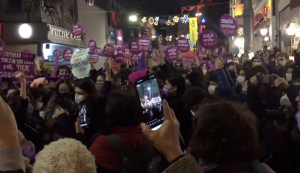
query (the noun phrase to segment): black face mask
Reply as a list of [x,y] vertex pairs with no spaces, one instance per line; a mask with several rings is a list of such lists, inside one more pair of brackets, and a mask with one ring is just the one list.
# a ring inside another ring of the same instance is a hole
[[72,98],[72,97],[71,93],[59,93],[59,98],[64,99],[71,100]]

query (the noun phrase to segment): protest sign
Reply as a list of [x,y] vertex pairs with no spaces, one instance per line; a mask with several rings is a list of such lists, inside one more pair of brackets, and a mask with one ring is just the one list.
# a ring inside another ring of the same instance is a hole
[[73,25],[71,29],[71,33],[75,36],[81,36],[83,33],[83,29],[81,25],[77,24]]
[[147,52],[150,48],[151,44],[151,39],[150,41],[149,37],[145,36],[141,36],[138,41],[139,41],[139,45],[138,43],[139,47],[139,50],[143,52]]
[[89,57],[89,48],[81,50],[80,50],[74,53],[71,59],[70,63],[72,67],[72,72],[75,77],[79,79],[87,77],[89,77],[91,66],[88,61]]
[[9,78],[13,81],[17,81],[17,79],[15,77],[15,72],[19,71],[24,73],[25,77],[28,81],[33,81],[35,78],[35,64],[34,60],[35,58],[35,54],[28,53],[14,52],[5,52],[5,53],[0,59],[0,77],[4,77]]
[[177,46],[180,52],[186,52],[190,50],[190,46],[188,40],[184,37],[180,37],[177,42]]
[[208,49],[212,48],[218,44],[218,37],[216,33],[214,31],[210,30],[205,30],[200,34],[199,38],[199,42],[201,46],[207,49]]
[[43,64],[43,68],[44,70],[47,74],[51,74],[54,68],[54,62],[44,62]]
[[139,48],[139,39],[135,38],[134,40],[133,38],[129,44],[129,47],[131,51],[131,53],[137,55],[135,54],[140,54],[141,52],[141,50]]
[[224,35],[228,37],[235,36],[237,32],[237,23],[235,19],[231,16],[227,14],[226,14],[222,16],[219,21],[219,25],[221,30]]
[[179,56],[179,52],[178,48],[174,46],[172,46],[168,47],[165,51],[165,56],[168,60],[173,61],[174,61],[178,60]]
[[7,49],[5,44],[3,40],[0,38],[0,56],[4,55],[6,51],[6,49]]

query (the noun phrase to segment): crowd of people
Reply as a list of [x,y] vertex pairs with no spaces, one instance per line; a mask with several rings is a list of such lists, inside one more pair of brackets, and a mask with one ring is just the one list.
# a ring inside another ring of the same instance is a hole
[[[186,69],[180,60],[174,63],[165,59],[162,50],[159,55],[159,65],[144,70],[124,65],[117,66],[108,60],[100,70],[92,68],[89,78],[75,79],[69,66],[59,66],[56,78],[39,77],[29,84],[22,72],[16,72],[15,77],[17,83],[7,78],[2,78],[0,82],[0,172],[23,173],[27,172],[40,173],[54,173],[58,172],[73,173],[209,173],[300,173],[300,114],[298,110],[300,105],[300,49],[294,52],[294,61],[290,60],[287,54],[276,49],[271,51],[264,47],[264,52],[248,60],[229,54],[224,57],[209,55],[205,59],[197,60]],[[162,100],[158,97],[148,99],[146,95],[142,102],[133,85],[137,79],[152,73],[156,74]],[[146,124],[148,120],[143,113],[143,106],[151,103],[162,104],[164,121],[161,127],[154,131]]]

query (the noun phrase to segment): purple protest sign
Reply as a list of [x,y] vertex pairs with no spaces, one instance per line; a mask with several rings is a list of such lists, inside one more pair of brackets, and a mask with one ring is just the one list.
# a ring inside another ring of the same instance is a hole
[[237,32],[237,23],[235,19],[231,16],[227,14],[226,14],[222,16],[219,21],[219,25],[222,32],[225,36],[229,37],[234,36]]
[[115,57],[114,59],[116,63],[120,64],[124,62],[125,58],[124,54],[118,53]]
[[40,65],[43,65],[44,61],[44,60],[43,56],[38,56],[38,58]]
[[142,52],[146,52],[150,49],[151,43],[151,39],[150,41],[149,37],[145,36],[141,36],[143,37],[140,37],[138,41],[139,41],[139,50]]
[[53,55],[56,59],[58,56],[58,59],[61,55],[61,51],[57,49],[53,51]]
[[113,45],[108,43],[108,44],[105,45],[103,49],[104,53],[107,57],[112,57],[114,54],[114,49]]
[[96,53],[92,53],[94,54],[91,54],[89,58],[92,62],[93,64],[97,63],[99,59],[99,55]]
[[139,39],[135,38],[137,39],[132,39],[130,43],[129,42],[129,47],[131,51],[132,54],[137,54],[141,53],[141,50],[139,48]]
[[177,46],[180,52],[186,52],[190,50],[190,46],[188,40],[184,37],[180,37],[177,42]]
[[218,37],[216,33],[214,31],[210,30],[205,30],[200,34],[199,38],[199,42],[201,46],[207,49],[209,49],[217,45],[218,43]]
[[88,44],[88,46],[90,50],[91,51],[95,51],[96,47],[97,49],[97,44],[95,40],[90,40]]
[[63,55],[63,59],[66,61],[70,61],[72,57],[73,53],[73,50],[69,48],[68,48],[64,50]]
[[30,50],[27,49],[21,52],[22,53],[34,53]]
[[81,36],[83,33],[83,29],[81,25],[77,24],[73,25],[72,24],[71,30],[71,34],[72,32],[73,36]]
[[15,72],[19,71],[24,73],[25,77],[28,81],[33,81],[35,78],[35,64],[34,62],[35,54],[26,53],[16,52],[4,52],[6,53],[2,56],[0,58],[1,65],[0,66],[0,77],[4,77],[9,78],[13,81],[17,81],[17,79],[15,77]]
[[124,55],[126,59],[130,59],[132,54],[130,51],[129,47],[127,46],[128,47],[123,47],[124,51]]
[[174,61],[178,60],[179,56],[179,50],[178,48],[174,46],[172,46],[168,47],[165,51],[165,56],[168,60],[173,61]]
[[101,55],[103,50],[101,48],[97,47],[95,51],[95,52],[97,55]]

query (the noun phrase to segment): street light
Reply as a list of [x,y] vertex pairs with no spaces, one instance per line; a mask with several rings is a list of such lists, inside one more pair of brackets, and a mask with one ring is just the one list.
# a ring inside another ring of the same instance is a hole
[[266,26],[262,26],[262,29],[261,27],[260,32],[262,36],[266,36],[268,32],[268,28]]
[[235,42],[236,46],[241,47],[243,47],[244,43],[244,38],[237,38]]
[[196,13],[195,16],[201,16],[203,14],[201,13]]
[[20,24],[19,31],[19,35],[23,38],[27,39],[27,38],[31,37],[32,33],[32,27],[30,25],[26,24],[22,24],[21,26]]
[[137,16],[135,15],[131,15],[130,17],[129,15],[129,20],[133,22],[136,22],[137,20]]

